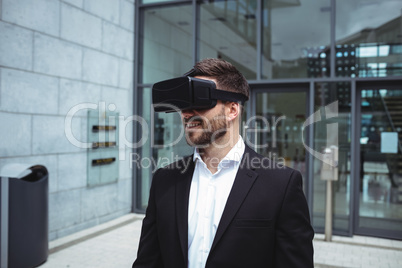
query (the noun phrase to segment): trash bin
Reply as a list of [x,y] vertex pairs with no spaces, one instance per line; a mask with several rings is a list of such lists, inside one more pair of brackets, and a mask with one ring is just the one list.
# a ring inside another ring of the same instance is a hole
[[25,166],[17,164],[6,165],[0,172],[1,182],[1,251],[0,259],[1,261],[1,268],[6,267],[15,268],[24,267],[34,267],[39,265],[46,261],[48,256],[48,172],[46,168],[40,165],[30,166]]

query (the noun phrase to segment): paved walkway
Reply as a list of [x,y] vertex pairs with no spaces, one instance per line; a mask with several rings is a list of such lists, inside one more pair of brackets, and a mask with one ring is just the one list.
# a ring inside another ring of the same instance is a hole
[[[77,267],[103,267],[107,268],[122,267],[131,267],[136,255],[141,227],[142,215],[130,214],[113,221],[52,242],[50,244],[50,254],[46,263],[40,266],[40,268]],[[322,268],[352,267],[375,268],[398,268],[402,267],[402,241],[356,236],[352,238],[335,236],[332,242],[324,242],[322,234],[317,234],[314,243],[315,254],[314,259],[316,264],[315,267]]]

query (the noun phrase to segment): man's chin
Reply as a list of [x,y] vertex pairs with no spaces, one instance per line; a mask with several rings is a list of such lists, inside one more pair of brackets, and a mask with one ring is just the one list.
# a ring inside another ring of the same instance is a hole
[[205,141],[197,139],[193,137],[186,136],[186,140],[187,144],[191,146],[192,147],[201,148],[205,148],[209,146],[210,144],[210,142]]

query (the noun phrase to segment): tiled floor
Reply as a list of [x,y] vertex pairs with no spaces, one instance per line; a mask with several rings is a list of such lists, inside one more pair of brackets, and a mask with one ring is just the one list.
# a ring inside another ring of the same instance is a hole
[[[40,268],[77,267],[87,268],[90,267],[103,267],[107,268],[122,267],[131,267],[132,264],[136,257],[137,250],[141,228],[142,219],[137,219],[137,220],[110,231],[104,233],[70,246],[66,248],[50,254],[46,263],[40,266]],[[54,246],[51,242],[50,247]]]
[[[391,248],[392,242],[393,241],[382,239],[381,240],[390,242],[388,243],[382,242],[387,245],[383,247],[379,244],[380,247],[369,245],[360,245],[356,242],[349,244],[348,241],[336,242],[325,242],[319,239],[314,239],[314,246],[315,252],[314,259],[317,267],[366,267],[379,268],[383,267],[390,268],[398,268],[402,267],[402,249],[398,248]],[[324,265],[331,265],[329,266],[322,266]]]
[[[46,263],[40,266],[40,268],[76,267],[131,267],[136,255],[141,226],[141,216],[131,214],[106,225],[97,227],[50,243],[51,250],[56,252],[50,254]],[[324,242],[322,234],[317,234],[314,243],[315,252],[314,259],[316,264],[315,267],[324,268],[346,267],[381,268],[398,268],[402,267],[402,241],[397,241],[384,239],[356,236],[352,238],[346,237],[333,237],[333,242]],[[78,240],[82,242],[77,242],[78,237],[84,237]],[[118,224],[118,229],[112,226]]]

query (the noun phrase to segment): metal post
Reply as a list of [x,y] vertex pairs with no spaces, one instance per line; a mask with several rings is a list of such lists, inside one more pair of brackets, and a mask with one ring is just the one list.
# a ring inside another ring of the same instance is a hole
[[[338,171],[339,151],[338,146],[332,145],[328,147],[324,150],[323,166],[321,172],[321,179],[327,181],[326,186],[326,200],[325,223],[325,241],[332,241],[332,233],[333,211],[333,200],[332,181],[338,181]],[[337,130],[332,130],[333,133],[337,133]],[[338,143],[337,138],[335,143]]]
[[325,239],[323,240],[330,242],[332,239],[332,214],[333,216],[332,209],[332,180],[327,180],[326,195],[326,204],[325,223]]

